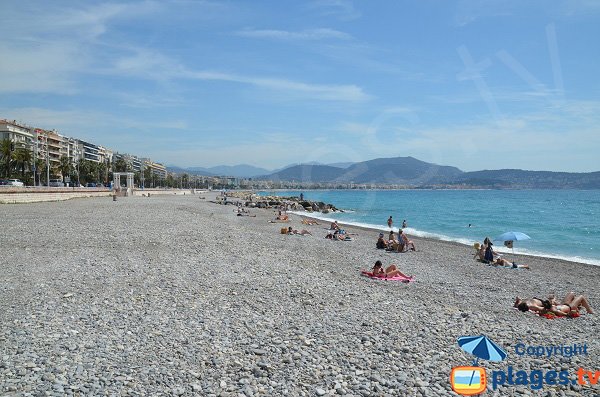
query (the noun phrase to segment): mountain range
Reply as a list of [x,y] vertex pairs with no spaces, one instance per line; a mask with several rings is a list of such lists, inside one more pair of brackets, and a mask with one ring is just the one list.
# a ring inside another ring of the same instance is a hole
[[261,180],[315,183],[322,183],[394,185],[401,185],[419,187],[433,187],[440,186],[461,188],[542,188],[600,189],[600,172],[578,173],[539,171],[531,171],[515,169],[488,170],[465,172],[455,167],[439,165],[422,161],[411,157],[396,157],[392,158],[380,158],[361,162],[328,164],[313,163],[305,164],[294,164],[272,171],[248,165],[222,166],[208,168],[194,167],[189,168],[167,167],[170,172],[212,176],[217,175],[224,175]]

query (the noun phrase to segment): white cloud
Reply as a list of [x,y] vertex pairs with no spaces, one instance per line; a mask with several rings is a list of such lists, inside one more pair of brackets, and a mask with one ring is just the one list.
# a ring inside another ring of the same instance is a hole
[[346,33],[336,30],[328,28],[320,28],[316,29],[312,29],[294,32],[293,31],[277,30],[244,30],[236,32],[236,35],[244,37],[255,38],[262,38],[282,40],[313,40],[336,39],[347,40],[352,38],[352,36]]
[[134,50],[135,54],[117,59],[112,68],[104,69],[104,73],[130,76],[136,78],[144,78],[158,81],[173,80],[196,80],[219,81],[247,84],[263,89],[289,92],[290,95],[296,95],[295,99],[314,99],[330,101],[361,102],[372,98],[359,87],[354,85],[312,84],[285,79],[269,77],[260,77],[206,70],[192,70],[174,60],[154,51],[139,48]]

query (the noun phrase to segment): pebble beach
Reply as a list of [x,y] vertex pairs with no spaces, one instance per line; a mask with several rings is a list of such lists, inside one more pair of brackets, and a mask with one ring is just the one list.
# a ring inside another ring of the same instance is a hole
[[[490,371],[512,367],[527,370],[598,370],[600,324],[598,314],[550,320],[511,308],[516,296],[527,298],[553,293],[560,297],[571,291],[587,296],[596,313],[600,313],[600,267],[546,258],[509,255],[510,259],[530,265],[532,271],[495,268],[476,262],[472,246],[412,237],[418,252],[393,253],[375,249],[376,231],[346,227],[355,237],[353,241],[332,241],[324,238],[328,225],[303,226],[300,215],[291,214],[289,223],[268,223],[277,215],[274,209],[250,209],[251,216],[237,216],[233,206],[212,203],[215,193],[145,197],[76,199],[67,201],[0,206],[0,395],[7,396],[164,396],[455,396],[448,379],[452,367],[471,364],[473,357],[460,349],[456,341],[459,336],[485,334],[508,352],[505,362],[479,361]],[[487,395],[600,396],[600,385],[547,385],[538,391],[522,386],[503,386]],[[536,346],[587,344],[587,355],[540,357],[515,354],[515,346],[520,343]],[[359,270],[371,268],[376,260],[393,264],[417,281],[408,284],[362,277]],[[313,236],[281,235],[281,227],[310,230]]]

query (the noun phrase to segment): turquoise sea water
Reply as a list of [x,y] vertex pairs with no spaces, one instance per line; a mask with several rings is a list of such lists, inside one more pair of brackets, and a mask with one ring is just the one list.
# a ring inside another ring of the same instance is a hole
[[[574,261],[600,265],[600,190],[583,191],[579,190],[365,190],[340,190],[318,191],[302,191],[305,199],[327,202],[348,212],[342,213],[318,214],[320,219],[331,220],[387,231],[387,218],[393,216],[395,230],[406,219],[408,226],[406,233],[412,235],[459,242],[470,245],[477,241],[481,242],[487,236],[493,238],[507,231],[520,231],[530,236],[531,240],[515,242],[515,253],[561,258]],[[300,191],[269,191],[260,193],[286,196],[299,196]],[[500,243],[496,242],[497,250],[511,252]]]

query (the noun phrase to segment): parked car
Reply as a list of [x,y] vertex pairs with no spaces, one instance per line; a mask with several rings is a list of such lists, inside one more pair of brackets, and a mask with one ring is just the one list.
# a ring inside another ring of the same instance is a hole
[[11,186],[19,187],[23,187],[24,185],[24,183],[18,179],[8,179],[8,184]]
[[0,186],[7,186],[9,185],[9,181],[6,179],[0,179]]
[[87,182],[86,187],[96,187],[96,183],[88,183]]
[[48,184],[49,187],[64,187],[64,186],[63,182],[59,179],[50,179],[49,183]]

